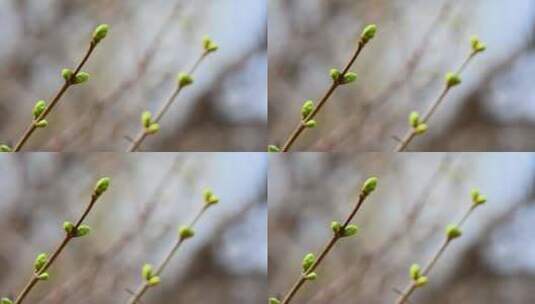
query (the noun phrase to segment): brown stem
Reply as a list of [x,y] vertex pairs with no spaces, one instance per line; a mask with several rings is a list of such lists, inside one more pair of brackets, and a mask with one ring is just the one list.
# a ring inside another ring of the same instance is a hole
[[74,85],[74,80],[88,60],[90,56],[98,44],[92,41],[85,55],[82,60],[77,67],[74,72],[70,79],[65,81],[65,82],[56,95],[52,101],[49,106],[48,105],[40,116],[33,120],[15,146],[13,150],[15,152],[19,152],[37,128],[36,123],[46,118],[47,116],[59,102],[61,98],[70,86]]
[[308,116],[302,121],[298,124],[294,130],[290,135],[281,149],[282,152],[287,152],[300,135],[306,128],[303,121],[308,121],[314,118],[337,88],[341,85],[340,79],[343,79],[346,74],[347,74],[359,55],[366,44],[366,43],[360,40],[356,50],[340,75],[338,81],[334,81],[318,104]]
[[[178,96],[184,87],[178,86],[173,93],[156,115],[154,121],[155,123],[159,123],[160,121],[175,101]],[[141,144],[145,139],[149,135],[145,129],[142,129],[136,136],[131,145],[128,149],[128,152],[134,152],[138,150]],[[205,50],[200,56],[189,71],[188,74],[191,75],[195,72],[201,63],[206,57],[209,53]]]
[[66,246],[75,236],[76,232],[87,216],[100,196],[99,196],[94,193],[93,194],[90,201],[84,212],[74,226],[71,233],[66,233],[65,237],[63,240],[40,270],[34,273],[32,277],[17,297],[14,304],[19,304],[23,302],[23,301],[38,282],[39,281],[38,276],[46,272],[49,268],[59,256],[62,252]]
[[[341,237],[341,235],[335,232],[332,237],[325,247],[324,247],[316,261],[303,273],[301,274],[299,278],[294,284],[290,290],[286,295],[281,302],[281,304],[288,304],[293,298],[306,281],[306,276],[311,273],[317,268],[332,249],[336,243]],[[359,195],[357,203],[342,225],[340,231],[344,231],[349,224],[357,213],[361,207],[367,196],[362,191]]]
[[[159,276],[165,269],[171,260],[175,255],[185,240],[181,236],[175,243],[164,259],[161,263],[156,269],[154,275]],[[138,288],[134,293],[132,297],[128,302],[128,304],[134,304],[138,303],[146,292],[151,286],[149,286],[147,281],[144,281]],[[207,209],[208,207],[206,204],[197,214],[190,224],[189,227],[193,228],[198,221]]]

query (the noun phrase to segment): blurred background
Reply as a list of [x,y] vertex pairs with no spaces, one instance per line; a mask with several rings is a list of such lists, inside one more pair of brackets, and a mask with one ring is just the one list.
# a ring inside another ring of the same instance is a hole
[[396,144],[394,137],[402,137],[408,128],[407,118],[411,111],[424,111],[440,92],[446,72],[456,70],[470,50],[469,37],[476,33],[488,46],[487,51],[477,57],[462,75],[463,84],[452,91],[430,122],[428,132],[411,143],[408,150],[429,151],[531,151],[535,148],[535,93],[532,79],[535,72],[535,2],[531,0],[409,0],[400,1],[378,0],[353,1],[349,0],[322,1],[318,0],[274,0],[268,2],[269,20],[269,111],[270,143],[281,145],[299,121],[299,110],[305,99],[318,100],[330,86],[329,69],[334,67],[341,68],[347,63],[355,48],[363,26],[375,22],[379,28],[376,37],[364,50],[353,68],[359,75],[358,83],[338,89],[317,118],[319,127],[305,132],[295,145],[295,149],[321,151],[392,151]]
[[140,128],[139,117],[143,110],[157,111],[174,90],[176,73],[190,69],[200,54],[202,37],[208,33],[220,47],[219,51],[208,57],[195,74],[195,85],[184,91],[161,123],[161,132],[156,136],[150,136],[140,150],[162,151],[264,151],[267,119],[267,39],[266,34],[267,10],[265,0],[231,0],[209,1],[157,0],[152,1],[134,0],[7,0],[0,3],[0,79],[0,142],[14,144],[31,121],[31,110],[37,99],[51,100],[62,84],[60,69],[78,64],[86,50],[94,27],[100,23],[109,23],[112,28],[107,39],[99,46],[84,69],[93,76],[86,85],[71,88],[49,118],[49,127],[36,133],[29,142],[26,149],[52,151],[125,151],[129,144],[127,137],[134,137]]
[[377,189],[365,203],[353,221],[360,226],[358,237],[339,241],[317,270],[318,279],[304,285],[295,299],[295,303],[393,303],[398,295],[395,290],[402,290],[409,283],[408,270],[412,263],[426,264],[444,240],[444,228],[447,224],[457,222],[471,205],[470,190],[478,187],[488,198],[487,204],[477,208],[463,227],[464,233],[461,238],[452,242],[429,276],[430,282],[425,288],[417,290],[411,298],[411,303],[509,303],[522,304],[535,303],[533,288],[535,281],[535,233],[533,229],[535,218],[535,153],[476,153],[448,154],[438,153],[393,155],[369,153],[355,155],[330,153],[303,153],[289,156],[270,155],[268,194],[269,200],[269,292],[271,296],[283,296],[299,276],[302,257],[309,252],[318,253],[331,237],[330,221],[345,219],[354,206],[354,201],[363,181],[370,176],[376,175],[379,179]]
[[27,299],[29,303],[49,304],[62,303],[124,303],[141,282],[141,267],[144,263],[159,264],[177,239],[177,226],[189,223],[202,206],[202,190],[209,186],[220,198],[220,203],[206,211],[196,227],[196,236],[184,244],[161,276],[162,283],[147,292],[143,299],[144,303],[261,303],[267,298],[267,253],[266,156],[259,153],[172,154],[162,153],[121,155],[110,153],[94,153],[90,155],[39,153],[0,157],[0,296],[14,296],[31,277],[33,260],[38,253],[52,251],[63,238],[62,222],[66,220],[74,221],[79,218],[87,204],[95,182],[101,176],[111,176],[112,185],[95,206],[85,222],[93,228],[88,238],[72,241],[50,269],[51,280],[38,284]]

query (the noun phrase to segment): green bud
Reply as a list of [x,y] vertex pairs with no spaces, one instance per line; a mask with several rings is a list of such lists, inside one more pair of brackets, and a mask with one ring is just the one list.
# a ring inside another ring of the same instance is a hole
[[358,77],[356,73],[350,72],[349,72],[345,74],[341,83],[342,84],[348,84],[353,82],[357,80]]
[[454,224],[451,224],[446,227],[446,235],[449,240],[452,240],[458,238],[462,235],[462,231],[461,230],[458,226]]
[[192,76],[186,73],[180,72],[177,77],[178,84],[180,88],[188,86],[192,84],[193,84],[194,80],[193,80]]
[[[13,304],[13,301],[6,297],[4,297],[0,299],[0,304]],[[274,303],[277,304],[279,303]]]
[[419,279],[421,276],[421,269],[420,265],[416,264],[412,264],[409,271],[410,277],[411,279],[415,281]]
[[330,69],[329,74],[332,80],[335,82],[339,81],[341,73],[338,69],[334,68],[332,69]]
[[43,100],[38,100],[35,104],[32,111],[34,119],[35,119],[39,118],[42,113],[43,113],[47,106],[46,102]]
[[188,226],[183,226],[179,227],[179,234],[180,238],[185,240],[186,239],[192,238],[195,234],[194,230]]
[[70,235],[71,234],[72,234],[74,229],[74,225],[73,223],[69,221],[65,221],[63,224],[63,228],[66,233]]
[[302,260],[302,269],[303,273],[306,273],[315,262],[315,257],[313,253],[309,253],[305,255]]
[[307,118],[314,109],[314,104],[312,100],[308,100],[304,102],[301,109],[301,115],[302,119],[303,119]]
[[317,124],[316,120],[310,120],[306,122],[304,123],[306,124],[304,124],[306,128],[314,128],[318,125]]
[[108,189],[111,182],[111,179],[108,177],[104,177],[100,179],[99,179],[94,189],[94,193],[96,196],[100,196],[101,195]]
[[88,81],[90,77],[90,74],[85,72],[79,72],[75,77],[73,83],[74,84],[82,84]]
[[424,286],[427,285],[428,281],[428,278],[425,276],[421,276],[416,280],[414,282],[415,287],[419,288]]
[[367,195],[368,195],[373,192],[376,188],[378,181],[377,177],[369,177],[364,183],[361,189],[362,194]]
[[49,279],[50,275],[49,277],[49,274],[46,272],[43,273],[38,275],[37,278],[39,280],[45,281]]
[[333,234],[338,234],[341,230],[342,227],[340,223],[336,221],[332,221],[330,226],[332,231],[335,233]]
[[363,30],[361,36],[361,40],[363,43],[367,43],[370,40],[374,38],[377,30],[377,26],[374,24],[369,24],[371,25],[367,25]]
[[[268,304],[279,304],[282,302],[278,299],[273,297],[270,297],[268,300]],[[2,302],[1,304],[3,304]]]
[[145,128],[149,128],[152,123],[152,113],[149,111],[144,111],[141,115],[141,122],[143,127]]
[[41,253],[35,258],[34,263],[34,272],[37,273],[44,267],[48,260],[48,256],[47,253]]
[[458,85],[461,84],[462,81],[459,75],[455,73],[450,72],[448,73],[447,73],[445,77],[447,86],[449,87],[453,87]]
[[343,232],[342,236],[345,237],[349,237],[354,235],[357,234],[359,229],[358,226],[354,225],[349,225],[347,226],[346,226]]
[[159,132],[160,130],[160,125],[157,123],[153,123],[147,128],[146,129],[146,133],[149,134],[155,134]]
[[144,264],[142,268],[142,277],[147,281],[149,281],[153,276],[153,269],[152,265],[148,264]]
[[486,49],[486,45],[482,42],[480,41],[478,37],[474,35],[470,37],[470,40],[473,52],[476,53],[484,52]]
[[35,123],[35,127],[38,128],[46,128],[48,125],[48,121],[44,119],[42,120],[41,120]]
[[205,205],[208,206],[214,205],[218,203],[219,202],[219,198],[209,189],[205,189],[203,192],[203,197]]
[[486,203],[487,200],[485,196],[480,193],[478,189],[473,189],[471,192],[472,201],[474,206],[478,206]]
[[98,43],[106,37],[108,33],[109,29],[109,25],[105,24],[100,24],[102,25],[97,26],[94,31],[93,34],[93,41],[94,43]]
[[12,152],[12,148],[10,146],[3,144],[1,144],[0,147],[0,152],[7,153]]
[[274,145],[269,145],[268,148],[268,152],[281,152],[281,150],[278,146]]
[[309,280],[311,281],[316,279],[317,278],[317,274],[315,272],[311,272],[313,273],[306,274],[304,277],[305,280]]
[[65,68],[64,70],[63,68],[61,74],[63,79],[66,81],[70,81],[74,73],[71,69]]
[[409,118],[409,125],[414,128],[415,128],[419,125],[421,121],[420,120],[420,116],[419,112],[414,111],[410,113]]
[[423,134],[427,131],[428,127],[427,124],[423,123],[421,123],[415,128],[414,129],[415,134],[419,135]]
[[206,35],[206,36],[203,37],[202,42],[204,50],[208,53],[214,52],[218,50],[219,46],[215,43],[213,41],[210,37]]
[[91,227],[88,225],[80,225],[77,230],[75,236],[76,237],[82,237],[88,235],[91,231]]
[[147,285],[151,287],[155,286],[159,284],[161,280],[160,279],[158,276],[153,276],[152,278],[148,280]]

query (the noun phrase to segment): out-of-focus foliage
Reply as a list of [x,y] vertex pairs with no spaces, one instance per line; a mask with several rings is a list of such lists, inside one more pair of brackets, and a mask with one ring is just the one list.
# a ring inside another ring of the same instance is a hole
[[51,280],[37,285],[28,298],[28,303],[123,303],[141,282],[141,268],[144,263],[159,264],[176,241],[178,225],[187,224],[204,204],[203,189],[210,186],[221,201],[206,212],[197,224],[195,237],[185,244],[161,276],[161,284],[147,292],[143,299],[144,303],[262,303],[266,297],[267,255],[266,157],[261,154],[129,154],[98,153],[86,155],[40,154],[0,155],[0,284],[1,296],[13,296],[20,291],[31,275],[33,259],[38,252],[51,252],[63,237],[63,221],[76,221],[87,204],[96,179],[106,174],[112,178],[111,185],[92,211],[85,223],[92,227],[91,235],[72,241],[49,270]]
[[471,189],[478,188],[489,200],[475,211],[463,227],[463,235],[450,245],[429,276],[429,284],[411,297],[412,303],[531,303],[535,300],[532,291],[535,280],[535,236],[531,224],[535,219],[535,154],[500,153],[450,154],[400,154],[392,155],[364,153],[356,155],[307,153],[288,155],[275,154],[271,156],[268,191],[269,203],[269,294],[277,297],[286,293],[299,275],[301,259],[306,252],[318,253],[332,235],[329,223],[344,219],[352,208],[363,180],[374,174],[380,179],[377,188],[361,209],[353,222],[361,227],[357,237],[339,242],[329,255],[315,271],[319,277],[312,283],[304,286],[295,299],[295,303],[393,303],[398,295],[394,290],[402,290],[409,282],[409,268],[414,262],[424,266],[443,241],[445,225],[458,221],[472,204]]
[[158,0],[154,1],[134,0],[109,1],[105,0],[84,1],[74,0],[9,0],[0,2],[0,103],[0,142],[12,144],[21,136],[24,129],[31,121],[31,108],[37,99],[50,100],[62,84],[61,69],[72,68],[84,55],[93,27],[100,23],[110,23],[110,33],[91,57],[85,69],[92,75],[91,80],[86,85],[70,90],[49,118],[49,126],[31,138],[27,149],[74,151],[125,151],[128,145],[127,137],[133,137],[140,128],[139,117],[144,110],[156,111],[174,91],[177,72],[189,70],[202,51],[202,36],[209,34],[219,46],[219,50],[204,62],[195,75],[195,85],[185,90],[163,120],[160,133],[145,142],[143,150],[162,151],[261,151],[265,150],[267,115],[266,100],[267,96],[266,9],[265,0],[238,0],[208,1]]
[[411,111],[423,112],[438,95],[443,85],[443,76],[458,67],[470,51],[470,36],[476,34],[488,45],[487,50],[476,58],[462,75],[463,83],[451,92],[430,122],[428,132],[411,143],[410,150],[439,151],[486,151],[490,150],[529,151],[535,148],[535,94],[531,79],[535,69],[534,43],[535,15],[535,3],[529,0],[494,1],[480,0],[407,0],[401,1],[379,0],[349,1],[274,0],[268,2],[269,18],[269,112],[270,144],[281,144],[299,120],[299,106],[307,99],[318,100],[330,85],[329,69],[345,65],[355,48],[361,30],[367,23],[376,23],[378,27],[376,36],[358,58],[354,69],[359,75],[358,83],[338,90],[317,118],[318,127],[302,136],[296,146],[296,150],[377,151],[392,150],[397,143],[391,137],[400,137],[408,130],[407,117]]

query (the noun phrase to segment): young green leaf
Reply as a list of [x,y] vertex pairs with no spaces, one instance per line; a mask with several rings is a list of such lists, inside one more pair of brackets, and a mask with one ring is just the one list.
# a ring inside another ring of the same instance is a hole
[[95,186],[94,190],[94,194],[97,196],[99,196],[103,194],[109,188],[111,181],[112,180],[108,177],[104,177],[100,179],[99,179]]
[[315,257],[313,253],[308,253],[303,257],[302,264],[302,269],[303,273],[306,273],[311,266],[315,263]]
[[348,84],[356,81],[358,77],[356,73],[350,72],[349,72],[345,74],[341,83],[342,84]]
[[377,26],[374,24],[369,24],[371,25],[367,25],[363,30],[361,34],[361,39],[364,44],[365,44],[375,37],[376,32],[377,30]]
[[88,235],[91,231],[91,227],[88,225],[80,225],[78,228],[74,237],[82,237]]
[[276,152],[281,152],[281,151],[280,147],[279,147],[275,145],[269,145],[268,148],[268,152],[273,152],[278,153]]
[[90,77],[90,74],[86,72],[79,72],[75,77],[73,83],[74,84],[82,84],[88,81]]
[[0,147],[0,152],[7,153],[12,152],[12,148],[9,146],[5,144],[1,144]]
[[178,74],[177,78],[178,86],[181,88],[188,86],[192,84],[193,84],[194,80],[192,76],[186,73],[182,72]]
[[352,224],[347,226],[346,226],[343,232],[342,237],[349,237],[357,234],[359,230],[358,226]]
[[368,195],[373,192],[376,188],[378,182],[378,178],[376,177],[369,177],[364,183],[361,189],[362,194],[367,195]]
[[476,54],[482,52],[484,52],[486,49],[486,45],[476,36],[474,35],[470,37],[470,40],[472,48],[473,53]]
[[105,24],[100,24],[102,25],[98,25],[95,29],[92,36],[93,37],[93,41],[96,45],[98,43],[106,37],[109,31],[109,25]]
[[304,102],[301,109],[301,115],[302,119],[303,119],[307,118],[314,109],[314,103],[312,100],[308,100]]
[[152,113],[149,111],[144,111],[141,115],[141,122],[143,127],[147,129],[148,128],[151,126],[152,122]]
[[34,119],[35,119],[39,118],[42,113],[43,113],[47,106],[46,101],[42,100],[38,100],[35,104],[32,111]]
[[62,69],[61,76],[62,74],[62,78],[66,81],[70,81],[71,80],[74,73],[71,69],[65,68],[66,69]]
[[13,304],[13,301],[10,299],[6,297],[2,297],[0,300],[0,304]]
[[205,205],[208,206],[214,205],[218,203],[219,202],[219,198],[215,195],[211,189],[205,189],[203,192],[203,197]]
[[458,226],[454,224],[451,224],[446,227],[446,235],[448,239],[448,240],[452,240],[458,238],[462,235],[462,231],[461,230]]
[[74,229],[74,225],[73,223],[69,221],[65,221],[63,224],[63,228],[66,233],[70,235],[72,234]]
[[445,77],[446,81],[446,85],[449,87],[454,87],[460,84],[461,84],[462,81],[459,75],[455,73],[450,72],[448,73],[447,73]]
[[184,240],[187,239],[192,238],[195,234],[194,230],[191,227],[187,226],[182,226],[180,227],[179,228],[179,234],[180,238]]
[[146,281],[150,280],[153,276],[153,268],[151,264],[144,264],[142,268],[142,276]]
[[48,125],[48,121],[44,119],[42,120],[41,120],[35,123],[35,127],[38,128],[46,128]]
[[206,53],[211,53],[217,51],[219,47],[209,36],[205,35],[202,40],[203,47]]
[[34,272],[38,273],[45,265],[47,263],[48,259],[48,254],[46,253],[41,253],[35,258],[34,263]]
[[160,130],[160,125],[157,123],[153,123],[146,129],[146,133],[152,135],[158,133]]

